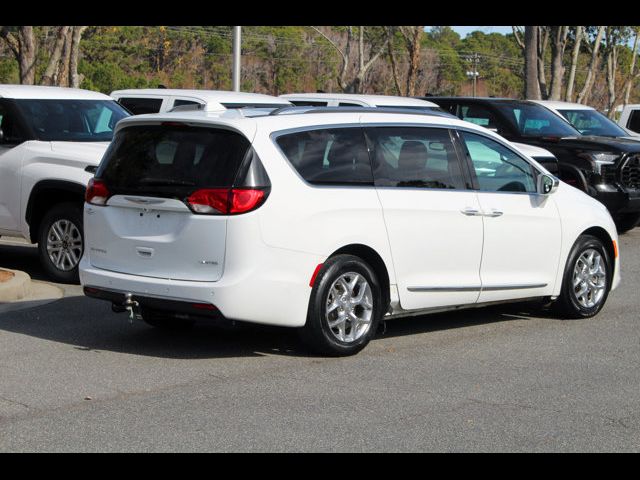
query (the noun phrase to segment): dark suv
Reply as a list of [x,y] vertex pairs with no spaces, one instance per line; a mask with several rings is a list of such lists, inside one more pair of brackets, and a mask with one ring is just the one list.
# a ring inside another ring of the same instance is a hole
[[619,232],[624,232],[636,226],[640,218],[640,141],[584,135],[544,107],[533,102],[509,99],[450,97],[424,97],[462,119],[483,126],[496,132],[508,140],[542,147],[552,152],[559,161],[559,177],[567,183],[588,193],[606,205],[615,221]]

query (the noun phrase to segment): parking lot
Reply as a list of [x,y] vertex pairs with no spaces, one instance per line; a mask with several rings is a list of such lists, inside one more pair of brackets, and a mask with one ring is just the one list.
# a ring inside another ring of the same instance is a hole
[[[9,311],[0,307],[0,451],[577,451],[640,451],[640,302],[636,280],[640,279],[640,228],[620,237],[623,281],[596,319],[560,321],[526,305],[494,307],[392,321],[358,356],[336,359],[311,356],[299,346],[295,332],[286,329],[254,327],[231,329],[200,324],[187,332],[163,333],[141,323],[130,325],[125,314],[113,314],[107,303],[83,297],[79,286],[65,286],[65,298],[51,303]],[[34,247],[1,239],[0,266],[27,271],[34,279],[44,279]]]

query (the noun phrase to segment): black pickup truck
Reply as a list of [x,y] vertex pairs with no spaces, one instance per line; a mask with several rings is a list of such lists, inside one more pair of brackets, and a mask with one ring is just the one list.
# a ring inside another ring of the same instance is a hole
[[423,99],[436,103],[445,110],[464,120],[489,128],[511,141],[542,147],[553,153],[558,159],[559,177],[565,182],[586,192],[600,201],[609,209],[620,233],[635,227],[640,220],[640,142],[635,140],[584,135],[544,107],[533,102],[512,99],[428,96]]

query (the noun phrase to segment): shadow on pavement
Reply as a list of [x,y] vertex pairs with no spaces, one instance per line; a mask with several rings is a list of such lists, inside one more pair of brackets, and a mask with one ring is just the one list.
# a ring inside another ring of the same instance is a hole
[[[299,340],[296,329],[245,324],[238,324],[234,327],[214,325],[201,321],[192,328],[184,331],[165,331],[151,327],[139,320],[130,325],[127,314],[112,314],[109,303],[80,296],[66,298],[44,305],[24,310],[0,313],[0,330],[73,345],[82,350],[100,350],[155,357],[185,359],[261,356],[268,354],[305,357],[314,356]],[[386,332],[377,334],[376,339],[396,337],[528,318],[526,304],[490,307],[386,321]]]
[[17,245],[0,243],[0,267],[23,271],[30,275],[31,279],[48,281],[49,280],[41,266],[37,249],[34,245]]

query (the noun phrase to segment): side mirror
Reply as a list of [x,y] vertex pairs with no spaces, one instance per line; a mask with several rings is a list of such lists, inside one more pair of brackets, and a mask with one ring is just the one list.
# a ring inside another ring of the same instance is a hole
[[547,174],[540,174],[538,178],[537,185],[537,192],[542,195],[548,195],[554,193],[557,189],[559,185],[559,180],[555,177],[551,175]]

